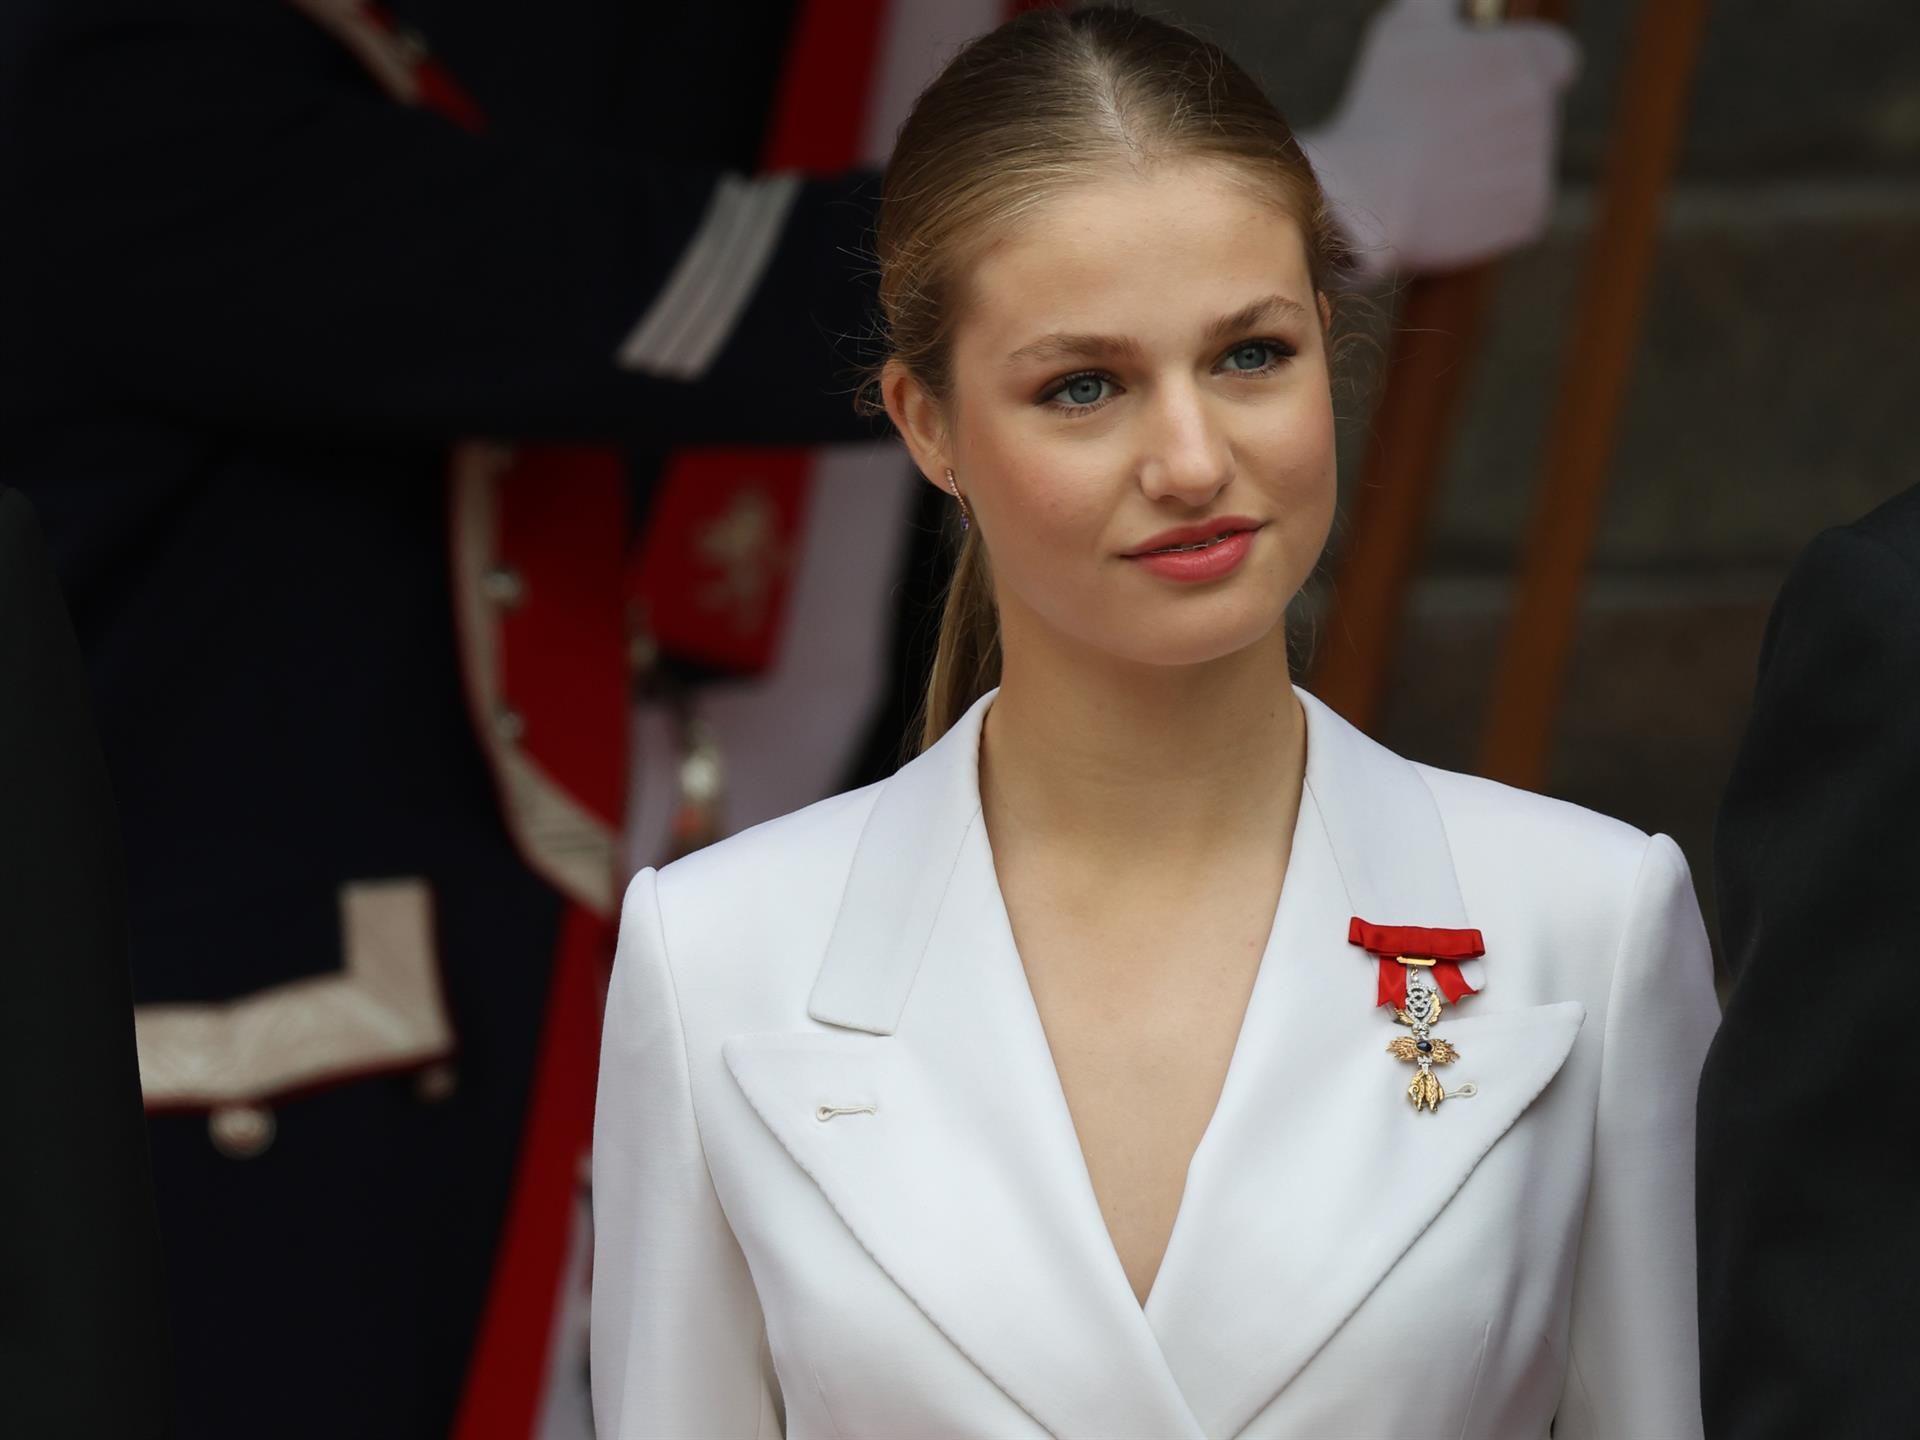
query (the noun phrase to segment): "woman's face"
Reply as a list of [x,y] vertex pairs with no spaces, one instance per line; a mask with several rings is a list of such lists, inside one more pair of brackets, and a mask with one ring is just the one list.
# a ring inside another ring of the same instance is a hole
[[1166,666],[1207,662],[1272,637],[1325,545],[1335,505],[1335,444],[1323,319],[1297,224],[1214,164],[1178,163],[1089,181],[1051,200],[977,261],[953,343],[954,394],[944,410],[889,376],[888,401],[927,477],[943,486],[950,465],[989,550],[1009,663],[1026,647],[1089,648],[1123,660]]

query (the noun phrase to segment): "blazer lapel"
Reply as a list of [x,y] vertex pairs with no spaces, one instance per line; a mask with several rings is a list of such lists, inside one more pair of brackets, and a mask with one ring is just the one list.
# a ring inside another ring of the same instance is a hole
[[1302,691],[1308,722],[1307,781],[1274,927],[1215,1116],[1193,1160],[1179,1215],[1146,1312],[1180,1389],[1208,1437],[1235,1436],[1301,1370],[1438,1215],[1485,1154],[1551,1081],[1570,1051],[1585,1014],[1577,1002],[1503,1010],[1499,990],[1500,935],[1487,934],[1487,973],[1466,972],[1483,991],[1446,1016],[1441,1032],[1460,1047],[1461,1060],[1442,1076],[1451,1089],[1471,1079],[1478,1093],[1448,1101],[1434,1114],[1415,1113],[1403,1094],[1409,1071],[1384,1052],[1397,1027],[1375,1005],[1375,964],[1346,938],[1351,915],[1382,924],[1458,927],[1468,924],[1437,807],[1413,765],[1369,741]]
[[976,746],[989,695],[941,742],[886,783],[862,836],[808,1011],[832,1030],[732,1037],[723,1048],[729,1070],[762,1121],[821,1191],[862,1246],[949,1340],[1044,1429],[1057,1436],[1153,1435],[1197,1440],[1201,1434],[1129,1285],[1105,1229],[1006,917],[979,811]]

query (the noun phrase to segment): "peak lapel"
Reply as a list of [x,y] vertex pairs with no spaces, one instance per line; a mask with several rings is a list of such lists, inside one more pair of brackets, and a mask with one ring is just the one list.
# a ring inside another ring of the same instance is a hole
[[1375,965],[1345,938],[1354,913],[1378,923],[1456,927],[1468,924],[1439,814],[1424,782],[1409,763],[1377,746],[1303,693],[1310,728],[1307,781],[1275,925],[1215,1116],[1193,1160],[1179,1216],[1146,1311],[1181,1390],[1208,1437],[1235,1436],[1305,1366],[1438,1215],[1482,1158],[1550,1082],[1571,1049],[1585,1013],[1577,1003],[1501,1010],[1499,992],[1500,936],[1487,934],[1487,990],[1448,1014],[1442,1029],[1463,1054],[1447,1084],[1473,1080],[1479,1093],[1447,1101],[1436,1114],[1415,1113],[1403,1094],[1409,1071],[1384,1052],[1397,1027],[1375,1005]]
[[[725,1063],[762,1121],[829,1201],[868,1254],[968,1359],[1043,1428],[1058,1436],[1152,1435],[1196,1440],[1200,1434],[1111,1247],[1013,940],[979,814],[976,765],[979,729],[989,695],[951,733],[887,784],[858,847],[838,922],[813,993],[810,1012],[839,1031],[732,1037],[725,1045]],[[817,1119],[822,1106],[872,1109]]]

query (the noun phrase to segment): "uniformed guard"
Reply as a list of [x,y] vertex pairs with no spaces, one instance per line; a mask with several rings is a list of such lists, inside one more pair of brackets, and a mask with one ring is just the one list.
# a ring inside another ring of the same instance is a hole
[[576,1217],[608,927],[619,892],[629,658],[655,649],[626,608],[627,544],[674,446],[851,440],[868,432],[847,401],[870,302],[863,179],[751,178],[792,22],[791,4],[649,7],[585,0],[545,7],[214,0],[27,0],[0,20],[0,183],[5,209],[0,467],[40,508],[87,654],[128,846],[138,1032],[167,1252],[183,1433],[199,1437],[529,1436],[540,1423],[561,1284]]

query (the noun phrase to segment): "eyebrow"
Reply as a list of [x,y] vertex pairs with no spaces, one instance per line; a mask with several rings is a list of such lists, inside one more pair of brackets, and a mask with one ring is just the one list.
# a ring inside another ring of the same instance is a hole
[[[1130,337],[1056,331],[1011,351],[1004,363],[1008,366],[1076,358],[1116,357],[1135,358],[1142,352],[1138,341]],[[1208,326],[1204,337],[1207,344],[1219,343],[1264,324],[1286,318],[1298,322],[1308,319],[1306,309],[1296,301],[1276,293],[1260,298],[1230,314],[1218,318]]]

